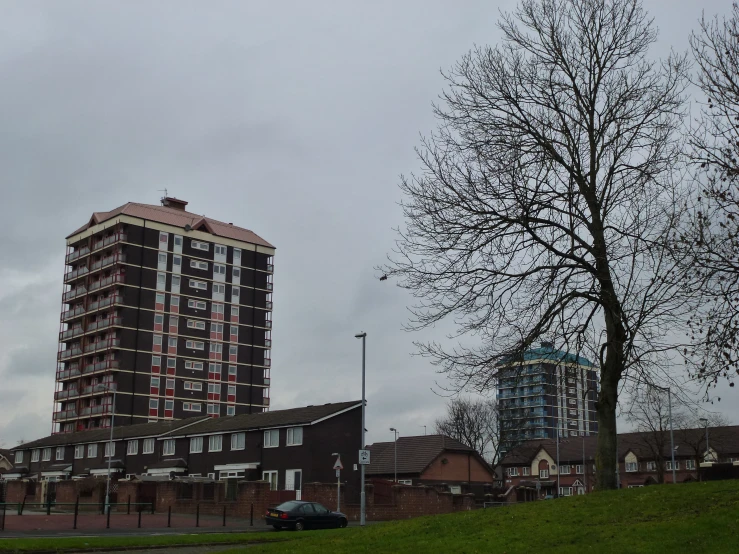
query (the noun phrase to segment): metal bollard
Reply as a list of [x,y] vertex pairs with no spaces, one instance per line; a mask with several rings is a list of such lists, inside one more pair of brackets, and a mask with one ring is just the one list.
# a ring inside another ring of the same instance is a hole
[[79,506],[79,496],[78,496],[75,503],[74,514],[73,529],[77,529],[78,512]]
[[130,515],[131,500],[131,496],[129,495],[128,494],[127,507],[127,515]]
[[138,528],[141,528],[141,517],[142,511],[143,510],[139,509],[138,514]]
[[171,506],[172,505],[168,506],[168,511],[167,526],[168,528],[171,527]]
[[254,526],[253,525],[254,506],[252,502],[250,509],[250,526]]
[[197,503],[196,506],[196,527],[199,527],[199,503]]
[[2,517],[0,521],[0,530],[4,530],[5,528],[6,503],[3,503],[2,512]]
[[226,527],[226,507],[224,504],[223,509],[223,521],[222,526],[225,527]]
[[48,499],[47,497],[46,515],[48,516],[50,515],[51,507],[51,501],[50,496]]

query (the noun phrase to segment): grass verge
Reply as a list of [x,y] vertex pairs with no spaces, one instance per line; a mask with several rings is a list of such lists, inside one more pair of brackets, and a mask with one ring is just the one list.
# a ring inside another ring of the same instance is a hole
[[0,539],[0,553],[43,551],[54,551],[58,552],[106,549],[121,549],[150,546],[155,547],[188,545],[186,546],[221,544],[227,545],[234,544],[243,545],[284,539],[283,535],[278,536],[274,533],[251,533],[236,533],[144,536],[116,536],[37,538]]
[[722,482],[667,485],[595,493],[590,495],[527,503],[512,506],[384,523],[363,528],[282,534],[288,541],[254,546],[249,551],[263,553],[292,552],[325,554],[369,552],[378,553],[462,552],[531,553],[536,552],[559,553],[664,553],[739,553],[739,480]]

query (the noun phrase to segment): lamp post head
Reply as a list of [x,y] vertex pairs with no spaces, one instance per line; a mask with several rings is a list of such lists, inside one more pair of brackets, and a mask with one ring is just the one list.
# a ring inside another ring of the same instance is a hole
[[389,430],[395,432],[396,430],[396,429],[392,427],[390,428],[389,429]]
[[368,335],[367,334],[366,332],[361,332],[357,334],[356,333],[355,338],[364,338]]
[[699,421],[703,423],[705,425],[707,425],[708,421],[707,418],[699,418]]

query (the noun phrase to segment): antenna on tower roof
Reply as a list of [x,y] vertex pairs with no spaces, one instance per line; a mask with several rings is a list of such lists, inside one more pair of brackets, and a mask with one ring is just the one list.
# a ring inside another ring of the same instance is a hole
[[165,187],[164,189],[160,189],[157,191],[162,192],[164,192],[164,195],[160,200],[162,204],[163,205],[164,205],[164,201],[169,195],[168,196],[168,191]]

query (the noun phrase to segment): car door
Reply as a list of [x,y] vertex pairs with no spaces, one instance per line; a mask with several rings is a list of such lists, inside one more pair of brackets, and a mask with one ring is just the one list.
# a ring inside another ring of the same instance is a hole
[[315,512],[316,516],[316,525],[320,527],[328,527],[334,525],[333,517],[331,513],[327,508],[322,505],[318,503],[312,503],[312,506]]
[[306,503],[299,508],[303,517],[304,521],[306,527],[316,528],[321,526],[320,521],[318,518],[319,514],[317,514],[312,503]]

